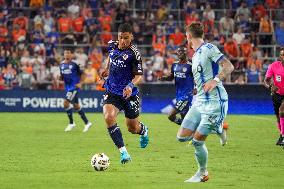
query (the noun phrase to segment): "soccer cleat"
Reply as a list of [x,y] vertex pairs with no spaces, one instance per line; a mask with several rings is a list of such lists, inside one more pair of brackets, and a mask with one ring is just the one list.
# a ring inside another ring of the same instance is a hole
[[140,147],[142,148],[146,148],[149,142],[148,129],[146,126],[146,131],[144,135],[140,135]]
[[195,183],[200,182],[205,182],[209,180],[209,176],[208,171],[206,171],[203,173],[202,173],[199,171],[197,171],[196,174],[189,179],[188,179],[183,182]]
[[91,121],[90,123],[89,121],[85,126],[83,132],[87,132],[92,125]]
[[283,140],[283,138],[281,134],[277,142],[276,141],[276,145],[281,145],[281,143]]
[[279,143],[280,146],[284,146],[284,138],[282,136],[282,139]]
[[67,124],[69,125],[65,128],[65,132],[68,132],[72,130],[76,125],[75,123],[71,124]]
[[125,164],[131,161],[131,158],[127,151],[123,151],[123,153],[122,151],[120,155],[122,156],[120,156],[121,160],[120,160],[122,164]]

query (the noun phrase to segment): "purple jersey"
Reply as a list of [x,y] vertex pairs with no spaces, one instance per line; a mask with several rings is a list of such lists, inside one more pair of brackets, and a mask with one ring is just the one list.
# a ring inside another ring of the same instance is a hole
[[[110,61],[109,74],[109,76],[105,83],[104,87],[105,87],[107,91],[121,96],[123,95],[123,89],[132,81],[136,74],[137,75],[143,75],[142,62],[142,60],[140,54],[135,45],[131,45],[129,48],[122,50],[118,48],[118,41],[114,41],[110,40],[108,44],[109,45],[108,49]],[[134,96],[138,94],[138,88],[134,87],[132,91],[132,96]]]

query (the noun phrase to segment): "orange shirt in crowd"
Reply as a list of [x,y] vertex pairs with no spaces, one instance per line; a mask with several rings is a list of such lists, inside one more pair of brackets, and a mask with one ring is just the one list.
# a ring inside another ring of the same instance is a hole
[[237,43],[234,41],[229,41],[231,42],[226,42],[224,45],[224,51],[228,54],[234,57],[238,57],[239,55],[237,50],[236,50],[238,47]]
[[102,52],[100,52],[96,49],[94,49],[90,55],[90,57],[89,57],[92,63],[93,63],[92,66],[94,68],[97,70],[101,67],[101,64],[103,60],[103,56]]
[[18,42],[20,37],[26,37],[26,31],[24,29],[21,29],[17,30],[13,30],[12,33],[13,40],[14,42]]
[[79,32],[83,32],[84,26],[84,18],[82,17],[78,17],[74,19],[73,22],[73,27],[74,31]]
[[243,57],[250,57],[252,55],[253,49],[252,48],[252,44],[250,43],[242,43],[240,46],[240,47],[242,54]]
[[15,25],[19,25],[21,29],[27,30],[26,29],[28,25],[28,18],[24,16],[20,16],[22,17],[18,17],[14,19],[13,23],[14,27]]
[[61,17],[61,18],[58,19],[58,26],[59,32],[68,32],[70,31],[72,26],[72,22],[71,18],[66,17],[66,18]]
[[263,18],[261,18],[260,25],[260,32],[262,32],[271,33],[272,31],[271,23],[270,20],[266,20]]
[[166,47],[167,46],[163,43],[153,43],[153,47],[154,51],[158,51],[162,53],[162,55],[164,55]]
[[43,6],[44,4],[44,0],[30,0],[30,4],[29,2],[30,7],[38,7],[38,8]]
[[109,32],[102,32],[101,37],[100,37],[102,41],[102,45],[105,46],[107,45],[110,40],[112,40],[112,34]]
[[8,31],[6,27],[2,26],[0,26],[0,43],[7,41],[6,40],[7,34],[8,36]]
[[105,16],[101,16],[98,18],[98,22],[99,20],[101,27],[104,29],[102,30],[111,31],[111,27],[112,19],[110,16],[111,15],[103,15]]
[[177,32],[179,33],[174,33],[169,36],[169,39],[173,39],[174,40],[174,44],[177,45],[181,45],[185,38],[184,34],[181,32]]
[[269,9],[275,9],[279,7],[280,5],[280,4],[279,0],[266,0],[266,4],[268,5]]
[[247,68],[251,68],[249,67],[253,64],[255,64],[258,70],[261,70],[262,68],[262,61],[258,59],[255,59],[251,57],[250,56],[247,60]]

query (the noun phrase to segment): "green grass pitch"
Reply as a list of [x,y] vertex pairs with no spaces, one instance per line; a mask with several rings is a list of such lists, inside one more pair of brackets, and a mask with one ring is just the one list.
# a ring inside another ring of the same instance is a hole
[[[75,188],[110,189],[126,189],[133,188],[150,189],[155,188],[160,189],[195,188],[217,189],[228,188],[252,188],[256,189],[269,188],[284,188],[284,149],[274,144],[278,136],[274,116],[267,116],[229,115],[226,120],[230,124],[228,145],[221,147],[217,136],[213,135],[209,137],[206,143],[209,153],[208,169],[210,178],[208,182],[191,184],[182,182],[193,175],[197,169],[194,157],[194,149],[186,143],[180,143],[176,141],[176,134],[178,126],[169,122],[166,115],[156,114],[141,114],[141,120],[149,126],[150,144],[146,149],[139,149],[139,136],[127,132],[123,115],[119,115],[118,122],[122,131],[127,148],[132,158],[132,162],[122,166],[119,161],[119,154],[108,134],[104,123],[102,114],[87,114],[88,118],[93,122],[93,126],[88,133],[82,133],[83,123],[78,114],[73,114],[77,127],[69,133],[65,133],[64,129],[67,124],[67,116],[62,113],[0,113],[0,188],[7,189],[13,188],[26,189],[71,189]],[[96,172],[90,165],[90,159],[96,152],[103,152],[109,156],[111,161],[109,169],[103,172]]]

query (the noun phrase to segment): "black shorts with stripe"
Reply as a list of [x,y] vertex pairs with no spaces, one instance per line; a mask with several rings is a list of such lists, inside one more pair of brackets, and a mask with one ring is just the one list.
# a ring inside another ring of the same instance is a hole
[[78,89],[76,89],[72,91],[67,91],[65,97],[66,100],[73,104],[78,104],[79,103],[78,96],[78,91],[79,93]]
[[104,105],[107,104],[111,104],[113,105],[121,111],[123,110],[126,117],[130,119],[134,119],[138,117],[139,115],[140,104],[138,95],[132,96],[127,99],[123,98],[122,96],[118,95],[108,92],[107,91],[104,95]]

